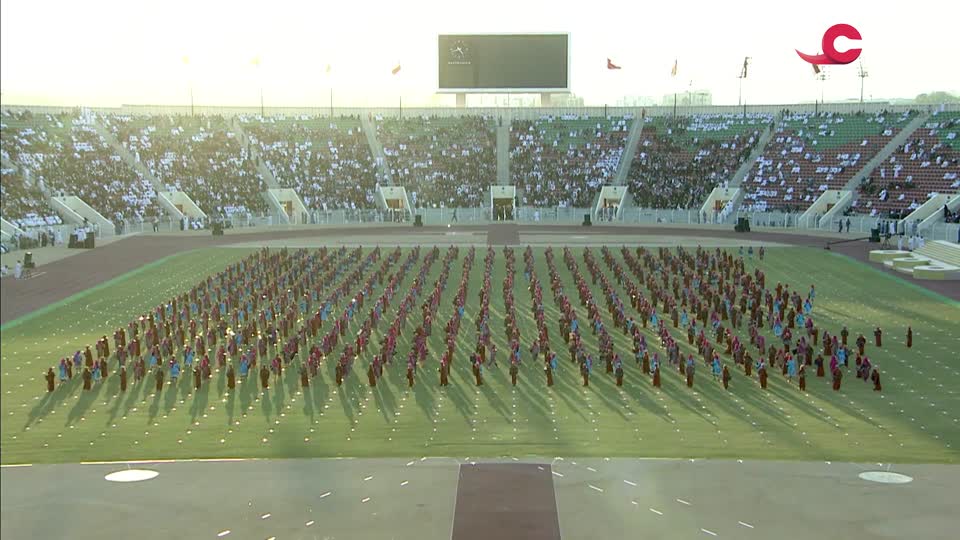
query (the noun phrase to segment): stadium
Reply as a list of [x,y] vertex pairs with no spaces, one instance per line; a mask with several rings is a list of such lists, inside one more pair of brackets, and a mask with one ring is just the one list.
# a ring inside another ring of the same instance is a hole
[[[101,0],[86,6],[3,3],[0,129],[2,244],[0,290],[0,536],[7,538],[385,538],[446,539],[729,538],[948,539],[960,525],[953,500],[960,478],[960,103],[956,77],[940,66],[960,54],[947,22],[872,13],[869,4],[837,8],[819,1],[788,30],[738,18],[735,8],[691,4],[688,38],[670,37],[671,6],[654,6],[634,31],[612,32],[609,19],[514,6],[514,22],[490,14],[446,13],[442,3],[305,7],[282,2],[253,18],[243,6],[125,5]],[[929,38],[931,54],[905,67],[884,36]],[[24,20],[45,21],[52,44],[31,48]],[[312,24],[361,19],[369,9],[385,18],[317,33]],[[63,51],[83,42],[81,65]]]

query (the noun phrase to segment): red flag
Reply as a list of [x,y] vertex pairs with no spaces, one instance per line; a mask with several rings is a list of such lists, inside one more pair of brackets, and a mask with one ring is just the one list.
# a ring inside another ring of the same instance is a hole
[[677,74],[678,68],[678,62],[676,58],[673,66],[671,70],[671,76],[674,76],[674,78]]
[[401,69],[401,65],[399,64],[398,64],[392,69],[391,73],[394,75],[395,75],[399,73]]
[[622,69],[622,67],[614,64],[609,57],[608,59],[607,57],[607,69],[610,70],[617,70]]

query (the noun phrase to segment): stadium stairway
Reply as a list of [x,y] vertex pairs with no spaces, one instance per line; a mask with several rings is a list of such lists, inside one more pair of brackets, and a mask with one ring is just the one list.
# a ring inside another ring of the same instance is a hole
[[510,167],[510,122],[508,115],[508,119],[503,121],[497,128],[496,133],[497,185],[507,185],[511,184]]
[[[765,130],[761,135],[754,148],[747,159],[742,163],[728,185],[732,188],[739,188],[743,181],[748,175],[758,159],[762,156],[767,144],[773,139],[774,131],[770,125]],[[782,115],[778,114],[774,121],[774,125],[780,122]],[[738,209],[734,207],[734,212]]]
[[[937,225],[945,223],[945,221],[941,206],[938,211],[934,212],[920,222],[918,229],[921,234],[925,234],[930,229]],[[960,194],[955,194],[950,196],[945,204],[951,212],[957,212],[960,208]]]
[[889,158],[891,154],[897,150],[902,144],[906,143],[915,130],[922,126],[930,117],[930,113],[921,113],[909,123],[898,133],[871,159],[850,179],[843,189],[856,192],[860,184],[882,163]]
[[876,250],[870,252],[870,260],[882,263],[895,271],[911,275],[916,279],[935,280],[960,280],[960,246],[943,241],[934,241],[926,243],[923,247],[910,252]]
[[626,185],[629,170],[635,155],[643,125],[643,119],[634,117],[632,120],[627,140],[612,184],[616,186]]
[[368,116],[360,115],[361,125],[369,145],[371,152],[374,157],[379,169],[383,185],[393,186],[392,178],[389,167],[386,161],[382,145],[379,141],[376,135],[376,130]]
[[18,233],[24,234],[24,231],[11,222],[7,221],[6,219],[0,218],[0,235],[3,239],[5,241],[11,237]]
[[103,124],[99,115],[93,123],[93,128],[120,157],[130,168],[149,181],[157,194],[157,202],[166,212],[170,216],[174,219],[179,220],[183,218],[185,214],[174,205],[169,198],[162,195],[167,189],[163,184],[142,162],[138,161],[132,153],[120,143],[116,136]]
[[4,169],[8,169],[19,170],[19,168],[11,161],[5,157],[0,157],[0,165]]
[[[762,155],[767,144],[772,140],[774,131],[771,126],[767,126],[748,157],[740,166],[729,183],[728,187],[717,187],[710,193],[701,206],[701,212],[710,214],[713,207],[713,201],[719,198],[726,198],[732,201],[732,209],[722,223],[736,223],[739,208],[744,198],[745,192],[740,186],[753,167],[756,162]],[[774,119],[774,124],[780,121],[781,114]]]
[[[257,171],[263,179],[268,188],[277,189],[281,187],[278,181],[272,172],[260,158],[259,153],[259,149],[254,145],[250,144],[249,137],[243,128],[241,123],[235,118],[232,123],[232,127],[237,133],[242,144],[249,149],[251,159],[256,163]],[[266,201],[269,199],[265,191],[263,195]]]

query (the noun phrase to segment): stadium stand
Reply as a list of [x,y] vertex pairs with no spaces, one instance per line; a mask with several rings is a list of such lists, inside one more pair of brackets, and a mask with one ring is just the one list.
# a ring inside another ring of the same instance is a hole
[[127,148],[171,191],[184,191],[205,213],[226,216],[263,213],[268,209],[261,195],[266,188],[246,147],[242,144],[226,119],[220,116],[174,116],[157,115],[153,116],[107,116],[107,125],[123,145]]
[[496,178],[496,141],[495,124],[492,118],[484,116],[444,117],[426,116],[399,119],[376,116],[375,120],[377,135],[382,145],[393,183],[405,187],[415,207],[479,207],[488,197],[489,187]]
[[[960,113],[935,114],[902,145],[864,182],[859,187],[859,198],[852,207],[853,212],[881,217],[902,218],[920,206],[931,197],[940,194],[960,192]],[[944,216],[949,220],[952,216]]]
[[304,116],[263,118],[259,117],[240,117],[240,122],[258,151],[259,156],[282,186],[295,189],[307,207],[313,209],[344,209],[370,208],[374,206],[374,194],[377,184],[377,167],[362,129],[359,117],[342,117],[335,119]]
[[562,116],[544,116],[536,120],[518,120],[511,123],[511,179],[520,192],[520,201],[523,206],[546,207],[568,207],[583,208],[590,207],[603,184],[613,179],[622,156],[629,129],[630,117],[590,117],[566,115]]
[[703,202],[713,188],[730,182],[741,164],[748,158],[763,131],[773,120],[770,114],[706,114],[686,117],[646,117],[634,159],[628,173],[629,186],[637,206],[651,208],[693,208]]
[[[78,112],[56,115],[34,115],[28,112],[3,114],[4,156],[29,173],[35,184],[35,189],[19,189],[18,194],[34,198],[25,203],[36,216],[49,223],[52,211],[37,212],[43,205],[35,199],[44,192],[77,196],[109,220],[140,219],[158,214],[154,190],[150,183],[132,171],[94,129],[95,116]],[[23,177],[11,177],[11,183],[22,181]]]
[[29,186],[21,174],[14,169],[5,168],[0,171],[2,178],[0,185],[0,214],[14,224],[21,228],[48,225],[61,224],[61,219],[45,204],[43,195],[38,189]]
[[910,121],[916,113],[877,114],[791,113],[787,111],[777,126],[774,136],[742,184],[746,191],[742,208],[749,211],[787,211],[802,212],[826,190],[840,189]]

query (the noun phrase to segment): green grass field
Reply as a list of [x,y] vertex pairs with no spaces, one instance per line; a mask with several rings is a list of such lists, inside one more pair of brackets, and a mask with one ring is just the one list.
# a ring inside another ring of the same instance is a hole
[[[2,327],[2,424],[0,458],[3,464],[116,460],[228,457],[267,458],[343,456],[625,456],[954,463],[960,462],[960,331],[960,306],[842,256],[808,248],[772,248],[764,261],[747,261],[765,269],[768,288],[781,281],[802,292],[815,283],[818,293],[814,317],[833,334],[847,323],[853,337],[878,325],[885,329],[884,349],[867,348],[883,375],[884,391],[881,395],[849,372],[839,394],[811,373],[805,395],[774,371],[766,392],[736,369],[730,391],[725,391],[701,367],[694,390],[686,387],[678,374],[664,368],[663,387],[658,392],[631,362],[628,342],[601,310],[625,361],[626,383],[621,390],[598,368],[585,390],[556,333],[558,311],[546,286],[548,274],[542,250],[535,250],[537,275],[545,282],[544,301],[554,349],[561,351],[558,384],[547,390],[540,363],[525,356],[517,388],[510,387],[505,361],[502,288],[506,261],[498,248],[494,267],[490,314],[501,367],[488,370],[484,387],[474,386],[466,357],[475,339],[474,318],[483,269],[483,251],[479,249],[472,269],[467,308],[450,387],[441,390],[437,383],[435,355],[421,368],[415,389],[407,389],[403,361],[393,363],[376,389],[368,388],[363,372],[369,357],[361,358],[349,379],[339,390],[333,382],[333,362],[326,363],[306,394],[302,393],[295,369],[285,370],[285,381],[261,395],[251,378],[227,396],[225,377],[219,372],[195,396],[188,377],[154,397],[152,379],[121,394],[115,374],[89,392],[80,391],[79,377],[48,395],[42,376],[48,367],[145,311],[249,253],[242,249],[212,249],[181,254]],[[525,354],[536,329],[523,275],[522,248],[517,248],[516,302]],[[464,247],[454,263],[431,342],[431,352],[439,350],[466,252]],[[556,249],[557,266],[569,294],[575,296],[572,278]],[[903,336],[909,323],[915,331],[914,348],[906,349]],[[409,338],[420,319],[416,309],[402,338]],[[402,299],[417,272],[410,271],[398,291]],[[588,350],[596,352],[596,337],[584,331]],[[438,260],[426,282],[432,284],[442,268]],[[401,340],[397,358],[404,358],[410,343]],[[587,274],[580,247],[575,249],[582,273]],[[393,316],[389,313],[379,328],[384,332]],[[594,287],[594,297],[603,306],[600,287]],[[656,351],[658,341],[648,332],[647,340]]]

